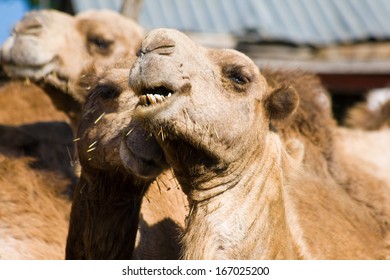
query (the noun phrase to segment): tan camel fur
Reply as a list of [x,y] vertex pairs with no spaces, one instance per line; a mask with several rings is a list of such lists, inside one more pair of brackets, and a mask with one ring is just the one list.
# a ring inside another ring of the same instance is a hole
[[[358,169],[354,170],[342,162],[347,160],[338,148],[337,136],[333,140],[331,126],[323,130],[330,132],[329,138],[317,139],[315,135],[305,140],[295,129],[309,129],[316,127],[295,121],[296,128],[287,131],[283,123],[288,123],[300,109],[298,105],[300,96],[293,87],[286,84],[274,87],[271,80],[268,85],[266,79],[252,61],[241,53],[231,50],[219,50],[203,48],[178,31],[159,29],[150,33],[144,40],[136,62],[131,69],[129,81],[131,87],[140,98],[140,102],[135,111],[135,120],[140,121],[155,136],[184,191],[188,196],[191,208],[186,229],[183,235],[183,259],[296,259],[378,259],[388,257],[389,207],[390,196],[388,188]],[[322,154],[323,171],[310,164],[309,155]],[[364,181],[357,185],[351,176],[352,172]],[[325,149],[322,145],[331,145],[331,150]],[[286,136],[295,133],[298,139]]]
[[0,153],[13,157],[21,157],[25,156],[32,157],[34,166],[57,172],[69,179],[75,184],[76,178],[72,164],[76,164],[73,160],[76,154],[74,149],[72,132],[69,126],[65,122],[67,118],[64,113],[58,111],[52,104],[48,96],[37,86],[33,84],[24,86],[22,83],[15,81],[9,81],[0,87],[0,104],[1,108],[0,117]]
[[344,128],[340,127],[337,131],[337,136],[341,138],[344,141],[340,141],[340,147],[348,158],[357,160],[359,163],[364,165],[364,170],[384,181],[390,186],[390,128],[385,128],[378,130],[373,130],[367,131],[367,130]]
[[[379,188],[385,187],[381,179],[390,187],[390,161],[388,140],[390,136],[388,130],[374,131],[364,131],[338,126],[332,115],[330,98],[318,77],[299,71],[283,71],[265,68],[261,70],[269,85],[274,88],[286,84],[292,86],[298,93],[300,100],[296,113],[290,118],[282,122],[273,121],[274,125],[278,130],[283,140],[287,140],[293,137],[298,139],[305,145],[304,162],[306,167],[311,168],[316,175],[326,179],[330,177],[349,191],[351,185],[355,186],[355,191],[360,186],[370,185]],[[356,199],[364,201],[365,194],[360,194]],[[358,195],[352,191],[351,195]],[[373,176],[377,178],[375,181]]]
[[25,158],[11,158],[0,154],[0,259],[63,259],[71,203],[69,199],[63,195],[69,182],[56,173],[43,170],[31,169],[31,159]]
[[29,79],[38,83],[50,97],[57,108],[66,113],[69,117],[73,128],[77,128],[77,124],[81,109],[81,105],[86,97],[75,94],[73,87],[82,70],[90,60],[99,61],[105,61],[135,53],[143,36],[142,28],[130,19],[126,18],[115,12],[107,10],[102,10],[82,12],[74,17],[64,13],[52,10],[41,10],[27,13],[23,19],[14,26],[13,33],[1,47],[0,61],[6,74],[12,78]]
[[71,129],[64,121],[68,118],[53,106],[49,98],[36,86],[32,84],[25,87],[20,82],[8,82],[0,88],[0,102],[1,106],[0,123],[0,259],[64,259],[64,254],[71,202],[69,198],[70,186],[76,182],[74,172],[69,163],[73,154],[73,137]]
[[347,113],[347,117],[345,121],[347,128],[339,129],[338,134],[346,141],[343,141],[343,147],[348,155],[354,156],[365,162],[367,169],[369,168],[377,177],[381,178],[390,184],[390,121],[390,90],[386,88],[369,91],[366,97],[366,101],[353,106]]
[[[80,181],[76,189],[72,208],[66,255],[66,259],[177,259],[179,255],[178,237],[184,226],[185,215],[188,213],[187,200],[170,171],[166,171],[155,179],[167,166],[161,150],[153,138],[142,126],[131,122],[133,111],[138,100],[134,93],[128,89],[128,74],[134,57],[114,65],[96,67],[91,66],[82,77],[78,85],[78,90],[88,92],[78,132],[78,152],[82,169]],[[136,247],[133,255],[137,231],[138,231]]]
[[345,119],[346,126],[359,129],[370,130],[378,130],[390,127],[390,88],[383,88],[372,90],[367,93],[366,100],[365,102],[359,103],[348,110],[346,121]]

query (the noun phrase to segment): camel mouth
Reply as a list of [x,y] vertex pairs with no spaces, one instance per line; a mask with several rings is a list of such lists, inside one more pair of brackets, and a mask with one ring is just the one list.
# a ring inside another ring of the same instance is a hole
[[140,105],[148,107],[163,103],[174,94],[173,90],[164,86],[159,86],[157,87],[149,88],[145,88],[141,89],[139,99],[140,99],[139,104]]
[[[50,75],[54,75],[59,76],[56,72],[57,64],[58,66],[59,61],[58,57],[54,57],[47,61],[48,62],[44,62],[37,64],[27,62],[23,63],[18,63],[11,59],[6,61],[4,58],[2,62],[4,70],[6,74],[12,77],[21,78],[30,78],[36,81],[41,80]],[[65,78],[60,78],[63,79]]]

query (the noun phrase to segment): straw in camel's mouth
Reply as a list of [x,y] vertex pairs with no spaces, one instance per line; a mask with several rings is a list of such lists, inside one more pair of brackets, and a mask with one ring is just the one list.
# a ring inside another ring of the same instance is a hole
[[167,88],[163,86],[157,86],[159,87],[149,88],[145,88],[141,90],[139,105],[147,106],[151,106],[163,103],[164,102],[174,94],[174,90]]

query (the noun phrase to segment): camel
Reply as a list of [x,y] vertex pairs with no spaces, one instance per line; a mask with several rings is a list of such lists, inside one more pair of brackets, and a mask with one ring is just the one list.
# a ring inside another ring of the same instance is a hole
[[[11,113],[6,110],[0,116],[1,123],[11,121],[19,124],[32,123],[34,119],[39,119],[43,117],[49,121],[67,121],[76,132],[82,105],[85,101],[85,96],[77,94],[74,85],[84,67],[91,61],[102,62],[135,53],[143,34],[142,28],[133,21],[115,12],[107,10],[93,10],[80,13],[74,17],[64,13],[53,10],[41,10],[27,13],[23,19],[16,24],[12,34],[3,45],[1,49],[0,61],[6,74],[13,79],[22,78],[26,81],[11,81],[2,85],[0,93],[0,101],[4,101],[5,108],[16,106],[8,99],[11,91],[15,96],[11,99],[19,103],[27,103],[32,107],[26,110]],[[72,151],[67,158],[77,170],[77,159]],[[48,104],[47,95],[57,109]],[[30,96],[26,97],[28,92]],[[52,115],[47,112],[51,111]]]
[[84,96],[77,95],[73,89],[74,84],[83,69],[90,60],[99,61],[105,61],[135,53],[143,36],[143,29],[131,19],[126,18],[115,12],[107,10],[93,10],[80,13],[74,17],[56,10],[41,10],[27,13],[23,19],[15,25],[12,35],[6,41],[1,48],[0,61],[4,71],[10,78],[20,78],[37,82],[59,110],[65,112],[69,119],[71,126],[76,130],[79,117],[81,113],[81,107],[85,100]]
[[[332,124],[317,133],[329,134],[322,140],[313,135],[306,139],[304,134],[317,125],[311,126],[295,117],[295,127],[288,131],[287,126],[299,111],[299,96],[294,88],[287,83],[273,86],[250,59],[237,51],[211,49],[200,46],[178,31],[166,29],[157,29],[149,33],[142,43],[139,56],[130,71],[129,86],[140,98],[134,113],[133,121],[144,125],[147,130],[154,135],[183,190],[188,195],[190,210],[187,225],[182,237],[182,258],[187,259],[380,259],[389,257],[389,189],[379,181],[354,165],[355,170],[343,163],[349,159],[343,157],[337,137],[332,138]],[[315,154],[322,155],[320,168],[313,166],[309,157]],[[352,178],[355,174],[362,182]],[[329,145],[329,151],[321,145]],[[319,104],[325,104],[320,97]]]
[[184,195],[167,166],[161,150],[153,138],[140,125],[130,124],[132,113],[138,100],[134,93],[128,89],[127,82],[129,69],[135,57],[107,67],[92,65],[85,70],[86,75],[81,75],[77,88],[88,96],[80,121],[77,140],[77,145],[80,162],[82,168],[80,180],[75,190],[66,249],[66,259],[177,259],[179,255],[178,236],[184,226],[185,215],[188,211]]
[[0,144],[1,172],[0,176],[2,213],[0,220],[2,231],[0,259],[63,259],[65,255],[65,246],[69,220],[71,191],[68,186],[74,186],[76,179],[72,165],[78,164],[74,151],[73,134],[66,122],[70,122],[75,129],[84,97],[75,95],[71,88],[86,63],[90,60],[105,61],[115,57],[134,53],[142,36],[142,29],[132,21],[110,11],[89,11],[73,17],[60,12],[45,10],[28,13],[15,27],[12,35],[2,46],[0,54],[1,67],[13,80],[2,83],[0,90],[0,101],[2,108],[0,115],[1,131]]
[[[388,88],[369,91],[366,97],[366,102],[359,103],[348,110],[345,122],[346,127],[339,129],[338,133],[345,141],[342,142],[343,148],[348,155],[356,157],[365,162],[366,168],[371,170],[374,175],[384,180],[390,184],[390,148],[388,144],[390,141],[390,93]],[[355,151],[360,151],[357,155]]]
[[371,130],[378,130],[390,127],[390,92],[389,88],[374,89],[367,93],[366,98],[366,102],[359,103],[351,108],[347,112],[347,117],[345,121],[347,127],[350,127],[358,129]]
[[[80,99],[80,96],[75,99],[81,100],[84,100],[84,95],[82,95]],[[153,201],[153,197],[155,196],[151,195],[151,197],[150,195],[148,201]],[[148,231],[145,230],[143,235],[145,236],[146,235]],[[150,188],[150,190],[153,190],[153,188]],[[73,112],[73,109],[70,111]],[[142,224],[142,219],[141,222]],[[150,240],[152,240],[151,238]],[[158,257],[158,254],[157,255]]]

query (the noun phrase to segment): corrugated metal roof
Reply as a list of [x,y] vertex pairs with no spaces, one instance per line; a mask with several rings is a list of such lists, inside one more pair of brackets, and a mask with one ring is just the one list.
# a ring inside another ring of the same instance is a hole
[[[162,27],[175,28],[185,32],[227,33],[238,35],[251,34],[252,38],[261,41],[282,41],[301,44],[323,45],[340,42],[363,41],[371,39],[378,40],[390,40],[390,0],[384,0],[144,0],[143,8],[140,17],[140,24],[147,29]],[[107,1],[73,0],[75,10],[80,11],[90,8],[108,8],[119,11],[122,0]]]
[[85,10],[92,9],[110,9],[112,10],[119,11],[121,7],[123,0],[72,0],[72,4],[74,9],[77,13]]

